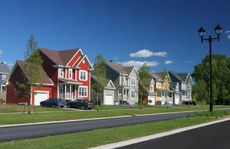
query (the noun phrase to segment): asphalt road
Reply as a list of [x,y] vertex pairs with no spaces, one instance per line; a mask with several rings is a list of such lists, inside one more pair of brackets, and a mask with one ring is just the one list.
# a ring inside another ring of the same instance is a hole
[[226,121],[224,122],[215,124],[204,127],[199,128],[176,134],[169,136],[140,143],[127,146],[120,148],[121,149],[230,149],[230,121]]
[[183,113],[178,113],[164,114],[156,115],[138,116],[134,116],[119,118],[104,119],[96,120],[79,121],[73,122],[56,123],[52,124],[46,124],[32,125],[22,126],[4,127],[0,128],[0,141],[9,141],[19,139],[29,138],[42,137],[52,135],[71,133],[91,130],[103,128],[109,128],[119,126],[129,125],[142,123],[151,122],[161,121],[173,119],[177,118],[186,117],[191,115],[194,113],[185,112],[181,112]]

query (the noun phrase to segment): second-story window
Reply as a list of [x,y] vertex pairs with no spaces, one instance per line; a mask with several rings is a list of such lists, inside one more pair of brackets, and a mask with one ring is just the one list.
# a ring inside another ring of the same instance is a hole
[[154,92],[154,85],[150,85],[150,92]]
[[58,69],[59,71],[58,75],[59,77],[60,78],[64,78],[64,68],[60,68]]
[[72,79],[72,69],[69,69],[68,72],[68,79]]
[[6,80],[7,77],[8,76],[3,74],[2,76],[2,80]]
[[81,70],[79,72],[79,80],[83,81],[87,81],[88,77],[87,79],[87,71]]
[[130,78],[131,87],[132,86],[136,86],[136,79],[134,78]]

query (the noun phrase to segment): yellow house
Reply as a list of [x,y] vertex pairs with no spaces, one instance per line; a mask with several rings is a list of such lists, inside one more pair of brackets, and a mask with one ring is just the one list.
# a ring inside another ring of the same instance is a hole
[[168,72],[163,72],[165,73],[152,73],[152,79],[150,83],[150,87],[149,91],[148,102],[149,105],[153,105],[157,104],[158,105],[162,105],[166,103],[172,103],[172,91],[170,89],[171,80],[169,75]]

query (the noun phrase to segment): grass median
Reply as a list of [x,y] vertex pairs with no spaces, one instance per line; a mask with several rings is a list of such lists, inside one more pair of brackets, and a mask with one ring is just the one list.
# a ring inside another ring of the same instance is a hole
[[[41,122],[54,121],[65,120],[84,119],[93,118],[106,117],[121,116],[128,115],[149,114],[157,113],[174,112],[187,111],[202,110],[206,110],[209,108],[206,106],[203,107],[199,106],[172,106],[167,108],[163,106],[145,107],[117,107],[113,106],[109,107],[105,106],[101,106],[100,108],[99,106],[99,111],[94,110],[88,111],[71,111],[63,109],[51,108],[47,108],[37,107],[40,108],[41,112],[31,113],[33,114],[19,113],[0,113],[0,125],[16,124],[29,123]],[[49,110],[47,111],[45,113],[45,110]]]
[[0,143],[0,148],[9,149],[32,149],[30,148],[37,149],[47,148],[52,149],[73,149],[71,148],[80,149],[88,148],[92,147],[121,141],[140,137],[154,134],[171,130],[184,127],[203,123],[219,119],[223,117],[230,116],[229,112],[218,111],[220,112],[214,112],[210,114],[209,112],[199,112],[196,116],[165,121],[159,122],[140,124],[128,126],[117,127],[106,129],[102,129],[91,131],[76,133],[63,135],[43,137],[43,138],[30,139],[22,140]]

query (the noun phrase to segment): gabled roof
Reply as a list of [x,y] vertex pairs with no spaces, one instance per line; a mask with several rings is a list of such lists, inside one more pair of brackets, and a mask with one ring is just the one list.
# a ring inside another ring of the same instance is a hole
[[157,81],[158,82],[163,82],[162,77],[161,79],[161,75],[160,77],[157,73],[153,73],[151,74],[153,78],[153,79]]
[[[50,85],[54,85],[53,81],[51,80],[43,68],[41,66],[41,77],[35,84]],[[27,79],[30,80],[31,80],[31,77],[27,75],[26,74],[25,72],[24,74],[25,69],[28,69],[29,71],[30,67],[32,67],[31,63],[30,63],[23,61],[16,61],[16,63],[14,67],[19,66],[22,71]]]
[[181,80],[185,82],[189,74],[187,73],[178,73],[179,77],[180,75]]
[[0,73],[9,74],[10,70],[8,66],[5,62],[0,62]]
[[189,74],[187,73],[183,73],[171,72],[170,70],[169,74],[172,80],[172,82],[186,82],[186,80]]
[[104,87],[106,88],[109,83],[112,83],[112,85],[114,88],[115,90],[115,87],[112,81],[106,78],[105,77],[105,82],[99,82],[96,75],[95,74],[91,74],[91,78],[95,81],[99,83]]
[[55,64],[60,65],[66,66],[71,59],[75,54],[76,52],[81,51],[79,48],[75,49],[66,50],[60,51],[56,51],[45,48],[39,48],[39,52],[40,51],[54,62]]
[[74,66],[75,67],[79,67],[80,63],[85,59],[86,59],[88,64],[90,68],[88,69],[92,70],[93,68],[93,67],[87,56],[88,55],[84,55],[83,57],[78,60]]
[[180,76],[177,72],[173,72],[169,71],[169,74],[171,78],[172,82],[183,82],[183,81]]
[[107,66],[108,66],[118,73],[120,74],[124,74],[129,75],[135,67],[133,66],[123,66],[122,64],[113,62],[106,62]]

